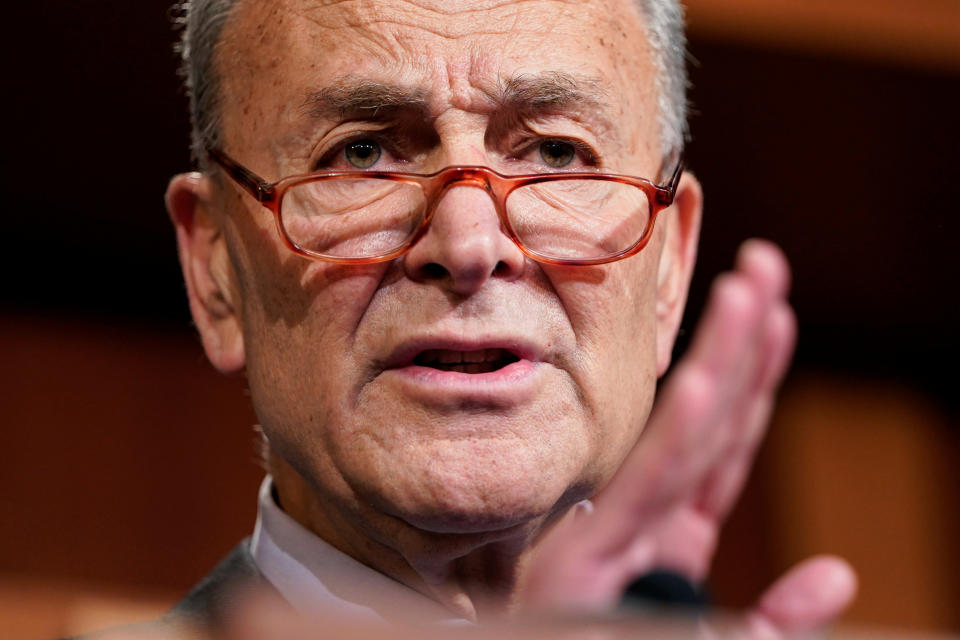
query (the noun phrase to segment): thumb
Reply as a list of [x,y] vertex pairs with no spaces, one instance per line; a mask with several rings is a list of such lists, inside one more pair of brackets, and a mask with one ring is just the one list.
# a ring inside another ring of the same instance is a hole
[[833,556],[817,556],[801,562],[778,580],[763,594],[753,611],[747,616],[748,636],[762,638],[798,634],[826,625],[838,617],[851,604],[857,589],[857,580],[854,571],[846,561]]

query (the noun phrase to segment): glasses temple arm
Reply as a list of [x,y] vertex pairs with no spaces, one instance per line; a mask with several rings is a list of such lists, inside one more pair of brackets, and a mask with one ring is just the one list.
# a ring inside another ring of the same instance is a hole
[[260,202],[268,202],[274,198],[274,188],[256,174],[242,166],[218,149],[212,148],[207,150],[208,158],[225,170],[234,180]]
[[673,202],[684,167],[684,158],[681,151],[675,167],[669,181],[665,184],[657,187],[657,196],[664,206],[669,206]]

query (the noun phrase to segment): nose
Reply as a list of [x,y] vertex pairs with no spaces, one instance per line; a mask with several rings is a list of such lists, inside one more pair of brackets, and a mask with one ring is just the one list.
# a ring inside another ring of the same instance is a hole
[[456,294],[467,296],[479,291],[490,278],[516,279],[523,271],[526,257],[503,231],[492,199],[480,182],[475,183],[466,181],[448,187],[439,197],[428,230],[404,257],[404,268],[408,277],[416,281],[434,283]]

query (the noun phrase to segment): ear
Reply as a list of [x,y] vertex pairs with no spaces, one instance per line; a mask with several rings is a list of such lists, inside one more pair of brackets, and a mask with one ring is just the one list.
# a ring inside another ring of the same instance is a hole
[[228,254],[223,233],[211,213],[214,206],[210,179],[198,173],[176,175],[169,184],[165,199],[168,213],[175,227],[180,261],[186,285],[190,309],[207,355],[211,363],[221,372],[230,373],[241,370],[246,364],[241,321],[238,312],[237,278]]
[[693,174],[685,173],[680,180],[673,204],[659,215],[665,222],[665,234],[658,273],[657,312],[657,375],[662,376],[670,364],[673,346],[683,314],[690,282],[695,264],[702,210],[702,188]]

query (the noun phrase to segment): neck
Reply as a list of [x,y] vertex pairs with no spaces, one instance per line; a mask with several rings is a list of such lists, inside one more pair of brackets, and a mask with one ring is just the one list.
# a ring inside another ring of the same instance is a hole
[[[524,570],[542,533],[557,519],[547,516],[502,530],[465,533],[436,533],[416,528],[399,518],[375,511],[369,504],[355,498],[346,500],[320,493],[284,460],[271,453],[270,466],[281,507],[288,515],[332,546],[362,563],[427,596],[458,616],[474,622],[509,615],[518,607]],[[416,613],[404,611],[384,611],[386,618],[409,618]],[[566,506],[556,510],[560,513],[567,512]]]

